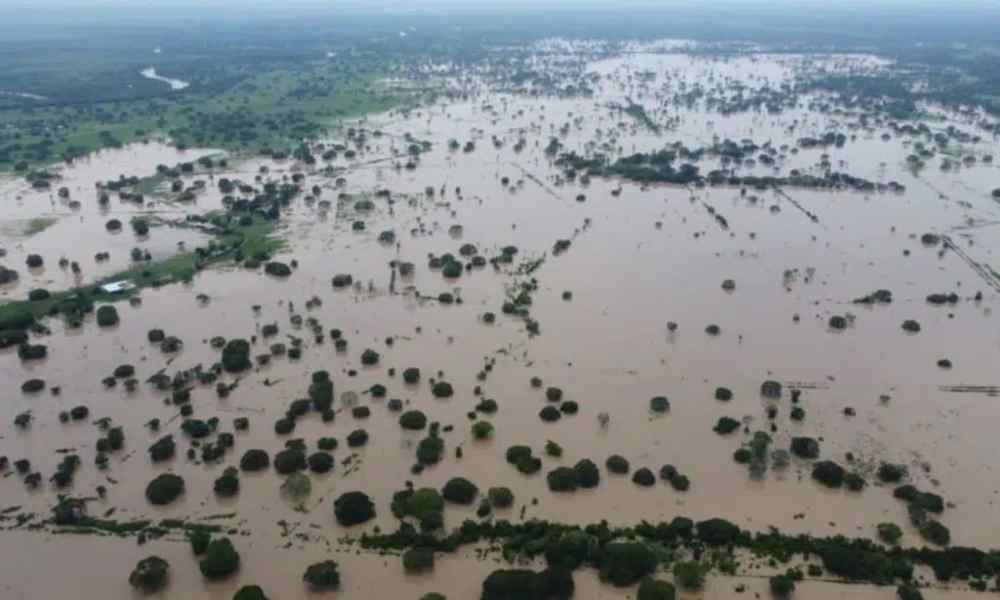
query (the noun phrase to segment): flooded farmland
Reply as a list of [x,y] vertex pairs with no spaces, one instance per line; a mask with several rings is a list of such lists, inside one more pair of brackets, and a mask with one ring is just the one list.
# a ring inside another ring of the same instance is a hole
[[[5,402],[0,403],[0,553],[26,558],[0,561],[0,585],[4,598],[139,597],[126,583],[134,562],[154,553],[170,562],[170,584],[159,597],[229,598],[244,585],[259,584],[271,599],[304,596],[303,568],[330,558],[339,564],[342,597],[478,597],[490,572],[512,563],[541,570],[553,554],[538,547],[507,548],[498,532],[435,548],[433,569],[404,569],[399,555],[471,522],[631,528],[686,518],[699,524],[722,518],[749,538],[756,534],[870,540],[895,561],[908,548],[994,548],[1000,511],[992,432],[997,417],[995,361],[1000,343],[992,309],[1000,296],[996,145],[984,114],[923,106],[920,120],[900,122],[884,107],[861,106],[808,86],[810,73],[879,69],[881,63],[863,55],[632,53],[582,60],[579,52],[548,51],[530,58],[532,84],[515,86],[496,66],[456,77],[444,67],[427,82],[446,90],[435,101],[360,118],[289,155],[247,156],[210,149],[178,150],[164,142],[134,143],[61,166],[47,188],[12,177],[0,181],[0,262],[18,273],[0,287],[3,300],[22,303],[35,291],[64,292],[131,277],[141,288],[121,298],[101,296],[89,310],[34,318],[26,336],[0,351]],[[706,565],[707,581],[681,597],[727,598],[768,593],[768,577],[798,568],[798,598],[892,598],[897,589],[880,573],[853,577],[824,550],[784,557],[732,535],[732,557],[712,543],[656,547],[666,563]],[[229,577],[203,578],[189,539],[201,531],[232,540],[241,568]],[[267,221],[268,252],[224,254],[222,226],[205,215]],[[970,598],[980,573],[941,580],[932,559],[917,559],[912,577],[930,598]],[[636,598],[636,591],[598,568],[575,570],[576,598]],[[439,528],[401,509],[408,486],[446,491]],[[368,496],[375,512],[350,525],[333,507],[351,491]],[[193,252],[196,270],[151,281],[141,270]],[[179,492],[151,503],[149,482],[167,473],[184,479]],[[598,466],[599,485],[583,484],[577,465],[586,458]],[[264,450],[267,468],[247,468],[249,450]],[[448,493],[459,476],[475,485],[470,495]],[[114,323],[98,324],[105,304],[116,307]],[[514,500],[502,503],[490,488],[508,488]],[[887,541],[883,524],[897,524],[900,534]],[[511,455],[512,446],[530,446],[529,457]]]

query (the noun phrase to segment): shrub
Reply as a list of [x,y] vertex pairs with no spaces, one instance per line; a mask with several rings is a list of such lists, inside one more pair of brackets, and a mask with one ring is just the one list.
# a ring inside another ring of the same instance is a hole
[[426,465],[435,464],[440,461],[444,448],[444,441],[439,437],[435,435],[430,435],[419,442],[417,447],[416,454],[417,461],[421,464]]
[[237,372],[252,368],[252,363],[250,360],[250,346],[248,341],[243,339],[232,339],[227,342],[222,351],[221,360],[224,369],[228,372]]
[[621,587],[632,585],[655,571],[658,563],[656,555],[646,544],[638,542],[610,542],[604,546],[599,558],[599,572],[601,580],[611,583],[616,586]]
[[219,579],[227,577],[238,570],[240,563],[240,557],[229,539],[225,537],[213,540],[207,546],[204,556],[199,565],[202,575],[209,579]]
[[932,543],[943,546],[947,546],[950,542],[950,532],[948,528],[939,522],[933,519],[927,519],[925,523],[918,529],[923,538]]
[[704,583],[704,572],[700,563],[696,561],[682,561],[674,564],[672,571],[675,581],[683,588],[689,590],[696,590],[701,588]]
[[268,468],[270,464],[270,459],[268,453],[261,449],[249,449],[242,455],[240,462],[240,468],[245,471],[258,471]]
[[632,478],[632,482],[643,487],[650,487],[654,485],[656,481],[656,477],[650,469],[643,467],[635,471]]
[[196,556],[200,556],[204,554],[211,540],[211,536],[207,531],[200,529],[195,529],[189,533],[188,538],[193,552]]
[[780,574],[769,578],[769,586],[773,595],[779,598],[784,598],[790,595],[795,590],[795,580],[790,576],[786,574]]
[[620,455],[615,454],[609,457],[606,461],[606,467],[608,471],[617,474],[627,474],[630,468],[629,461]]
[[715,399],[721,401],[728,401],[732,399],[733,395],[732,391],[730,389],[723,387],[717,387],[714,394]]
[[331,560],[327,560],[310,565],[303,574],[303,580],[312,588],[316,590],[330,590],[337,589],[340,584],[340,577],[337,563]]
[[509,488],[500,486],[502,487],[491,487],[488,491],[488,497],[491,503],[497,508],[503,509],[512,506],[514,501],[514,494]]
[[674,585],[669,582],[654,579],[647,577],[641,581],[638,589],[637,600],[675,600],[676,596],[676,591]]
[[595,463],[588,459],[583,459],[574,465],[573,469],[576,475],[577,483],[581,488],[592,488],[597,486],[600,481],[599,471]]
[[828,487],[835,488],[842,487],[846,473],[843,467],[832,461],[820,461],[813,466],[812,477],[819,482]]
[[903,532],[899,526],[890,522],[884,522],[877,525],[877,532],[880,539],[887,544],[895,545],[902,538]]
[[146,487],[145,496],[150,503],[156,505],[168,505],[184,493],[184,481],[181,477],[171,473],[163,473],[154,478]]
[[96,310],[96,317],[98,325],[102,327],[108,327],[113,326],[119,323],[119,318],[116,308],[110,305],[103,305]]
[[276,471],[280,474],[285,475],[299,471],[304,470],[307,465],[305,452],[299,448],[289,448],[277,453],[274,458],[274,466]]
[[165,560],[157,556],[151,556],[139,561],[129,577],[129,582],[131,586],[148,594],[154,593],[162,589],[166,585],[169,573],[169,563]]
[[405,383],[411,384],[415,384],[419,382],[421,375],[420,368],[411,367],[405,369],[402,374],[403,379]]
[[366,431],[362,429],[358,429],[351,432],[347,437],[347,445],[352,448],[363,446],[368,442],[369,437]]
[[291,268],[285,263],[276,261],[272,261],[265,264],[265,268],[264,269],[267,274],[278,277],[287,277],[291,275]]
[[442,489],[442,495],[444,499],[450,502],[467,505],[472,503],[478,492],[478,488],[473,483],[466,479],[461,477],[454,477],[448,481]]
[[697,531],[699,539],[708,545],[713,546],[720,546],[734,543],[741,533],[740,527],[726,520],[718,518],[714,518],[703,521],[697,523]]
[[233,597],[233,600],[268,600],[261,587],[257,585],[247,585],[240,588]]
[[568,467],[559,467],[549,472],[546,477],[547,483],[550,490],[554,492],[560,492],[575,491],[578,486],[576,472],[572,469]]
[[153,462],[161,462],[169,459],[173,457],[175,452],[175,443],[172,436],[168,435],[160,439],[149,447],[148,451]]
[[343,526],[351,526],[366,522],[375,517],[375,507],[371,500],[365,493],[358,491],[351,491],[343,494],[336,499],[334,503],[334,510],[337,521]]
[[376,365],[379,361],[380,357],[379,353],[371,349],[366,349],[361,356],[361,364],[368,366]]
[[318,451],[308,456],[307,463],[310,471],[317,473],[326,473],[333,469],[335,462],[333,456],[327,452],[323,451]]
[[561,400],[563,396],[563,392],[560,388],[556,387],[548,387],[545,392],[547,400],[551,402],[557,402]]
[[452,396],[454,392],[451,384],[444,381],[437,381],[432,387],[432,394],[438,398],[447,398]]
[[561,417],[561,412],[555,407],[551,405],[546,405],[548,406],[543,407],[539,413],[539,417],[546,422],[553,422],[558,421]]
[[886,463],[882,463],[879,467],[876,474],[879,480],[886,483],[897,483],[907,476],[907,468],[902,465]]
[[399,423],[402,428],[410,430],[421,430],[425,428],[427,423],[427,417],[422,411],[416,410],[411,410],[400,414]]
[[670,407],[670,403],[668,399],[664,396],[657,396],[650,399],[650,408],[653,412],[662,413],[666,412]]
[[484,440],[490,438],[494,431],[494,426],[490,423],[486,421],[478,421],[472,425],[472,433],[473,437],[479,440]]
[[215,480],[213,488],[216,494],[223,497],[230,497],[238,493],[239,487],[238,471],[233,467],[229,467],[224,471],[223,475]]
[[713,427],[713,431],[720,435],[725,435],[733,432],[740,428],[740,422],[728,416],[723,416],[718,419],[717,424]]
[[402,556],[402,561],[405,571],[412,573],[433,570],[434,564],[434,553],[433,549],[425,547],[415,547],[407,550]]
[[923,600],[923,596],[920,590],[911,584],[904,584],[897,587],[896,596],[901,600]]
[[509,447],[506,451],[505,457],[508,463],[516,465],[521,459],[532,456],[532,451],[530,447],[523,445],[515,445]]
[[541,572],[537,572],[521,569],[503,569],[494,571],[484,580],[480,600],[548,600],[553,599],[566,600],[572,597],[575,590],[571,572],[565,569],[551,568]]
[[790,450],[796,456],[806,459],[813,459],[818,458],[820,451],[819,443],[814,439],[810,437],[793,437],[791,441]]

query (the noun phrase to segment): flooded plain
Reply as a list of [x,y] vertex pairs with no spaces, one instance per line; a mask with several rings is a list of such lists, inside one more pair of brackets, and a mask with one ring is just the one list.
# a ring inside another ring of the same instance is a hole
[[[173,518],[224,525],[242,557],[240,574],[218,583],[205,583],[187,543],[177,533],[145,542],[0,523],[0,590],[5,598],[71,597],[80,588],[93,597],[132,598],[127,575],[140,555],[157,553],[171,562],[171,581],[162,598],[229,598],[242,584],[260,584],[272,599],[302,596],[304,566],[331,556],[341,564],[343,597],[416,597],[435,590],[451,598],[474,598],[501,557],[467,548],[439,558],[433,574],[407,575],[395,556],[366,551],[342,538],[397,528],[389,503],[405,482],[438,489],[454,476],[514,491],[514,507],[495,510],[494,518],[616,524],[722,517],[747,530],[875,538],[878,523],[900,523],[903,547],[925,545],[905,506],[874,474],[881,463],[906,465],[908,483],[943,496],[953,545],[995,547],[999,481],[993,447],[1000,331],[993,320],[1000,282],[991,266],[1000,247],[1000,205],[990,196],[1000,178],[991,156],[997,141],[973,135],[984,116],[926,109],[924,124],[950,138],[921,169],[908,159],[921,137],[900,134],[891,119],[817,95],[789,92],[798,73],[818,68],[872,68],[868,57],[754,56],[722,58],[681,54],[634,54],[580,65],[541,57],[537,68],[587,85],[591,93],[499,91],[486,77],[447,81],[465,96],[369,117],[326,143],[356,150],[313,165],[290,159],[228,157],[227,165],[184,175],[185,187],[207,182],[192,202],[162,188],[140,201],[98,205],[96,184],[218,154],[211,150],[179,151],[156,141],[108,151],[60,168],[66,199],[13,178],[0,181],[0,262],[20,275],[0,289],[5,300],[22,300],[31,289],[65,290],[127,269],[135,246],[159,260],[206,242],[207,235],[170,222],[225,207],[218,180],[291,181],[313,194],[290,201],[273,234],[286,244],[273,259],[295,264],[290,276],[280,278],[230,263],[210,266],[189,281],[140,291],[141,303],[118,302],[119,324],[101,328],[90,314],[79,329],[48,318],[44,359],[21,361],[16,347],[1,350],[0,456],[29,461],[44,483],[30,490],[12,466],[0,476],[0,508],[47,518],[60,493],[90,499],[87,511],[122,521]],[[725,140],[753,140],[753,159],[734,162],[707,152],[695,161],[703,173],[722,168],[745,176],[838,171],[878,183],[898,182],[903,191],[642,183],[616,176],[568,175],[557,154],[621,157],[664,149],[675,142],[697,149]],[[239,381],[225,399],[210,385],[193,385],[190,404],[197,419],[219,418],[219,432],[232,432],[235,417],[250,419],[220,461],[191,460],[179,410],[148,378],[220,361],[213,337],[255,339],[251,354],[266,354],[271,343],[301,341],[301,358],[278,355],[227,381]],[[301,503],[289,499],[275,471],[243,472],[236,497],[217,498],[212,483],[249,448],[282,451],[288,438],[302,438],[311,452],[322,436],[339,439],[332,472],[311,475],[312,492]],[[771,449],[787,449],[793,436],[817,439],[823,457],[866,478],[864,490],[828,489],[812,479],[813,460],[784,456],[754,474],[732,457],[759,429],[771,435]],[[298,418],[290,436],[273,430],[293,400],[308,397],[311,373],[326,369],[334,383],[336,418],[326,423],[315,411]],[[442,425],[443,460],[414,474],[415,450],[426,432],[401,429],[390,398]],[[749,559],[735,576],[710,575],[700,598],[731,598],[736,587],[764,595],[775,568]],[[569,493],[550,492],[545,473],[586,457],[601,466],[601,485]],[[800,583],[800,598],[891,598],[895,588],[841,584],[830,576]],[[513,262],[464,267],[459,277],[446,277],[428,261],[466,245],[489,260],[516,246]],[[333,520],[333,498],[357,489],[372,497],[377,517],[347,529]],[[150,506],[143,494],[149,480],[166,471],[183,476],[186,492],[167,507]],[[634,484],[630,472],[670,464],[691,481],[689,490]],[[124,428],[125,442],[103,470],[94,466],[99,418]],[[601,585],[594,570],[576,571],[577,598],[634,598],[634,589]],[[545,466],[528,476],[508,464],[504,451],[514,444],[531,445]],[[550,386],[579,406],[551,423],[538,418]],[[108,218],[162,218],[146,235],[105,231]],[[57,490],[47,479],[68,452],[83,462],[68,489]],[[940,585],[924,572],[928,598],[978,596],[963,584]],[[501,310],[531,278],[530,319]],[[171,433],[179,450],[171,460],[152,463],[146,448]],[[132,391],[102,381],[123,364],[133,365],[140,384]],[[184,342],[180,352],[166,354],[146,337],[156,327]],[[446,527],[476,518],[476,506],[447,505]],[[309,324],[341,331],[347,348],[315,338]],[[607,473],[604,460],[617,453],[630,462],[629,475]],[[21,393],[20,383],[35,378],[61,392]],[[81,404],[90,408],[86,420],[61,422],[59,414]],[[483,441],[469,431],[473,420],[489,420],[495,431]],[[802,145],[833,131],[846,134],[840,145]],[[723,436],[712,431],[721,417],[737,419],[741,427]],[[345,439],[356,428],[368,432],[367,445],[349,448]],[[435,397],[431,378],[452,383],[454,396]],[[498,411],[469,418],[483,398],[496,400]],[[780,399],[762,396],[764,381],[781,382]],[[853,301],[889,289],[892,303]],[[419,367],[423,381],[405,384],[401,372]],[[82,274],[58,266],[59,258],[80,261]],[[667,397],[669,410],[651,411],[650,398]],[[563,448],[561,458],[543,454],[549,439]],[[955,302],[928,303],[928,294],[953,294]],[[381,354],[377,365],[362,364],[366,348]],[[332,287],[337,274],[351,274],[353,285]],[[24,267],[32,253],[45,258],[42,268]],[[393,268],[402,261],[415,265],[411,275]],[[14,425],[27,412],[30,426]]]

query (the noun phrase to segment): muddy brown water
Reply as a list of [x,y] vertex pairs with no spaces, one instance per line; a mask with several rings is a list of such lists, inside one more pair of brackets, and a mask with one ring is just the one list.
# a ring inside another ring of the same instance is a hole
[[[847,173],[908,186],[903,195],[786,189],[741,195],[739,189],[640,185],[614,180],[563,182],[542,149],[564,123],[578,119],[561,142],[580,153],[594,147],[596,132],[613,133],[622,153],[651,150],[677,138],[692,146],[728,137],[789,144],[857,117],[821,115],[803,106],[780,115],[666,108],[654,118],[682,117],[676,129],[650,133],[607,106],[637,92],[627,73],[660,72],[655,86],[702,81],[775,85],[797,68],[792,59],[721,60],[639,54],[589,66],[602,76],[596,97],[551,100],[484,94],[462,102],[378,116],[365,125],[386,132],[355,162],[338,159],[334,178],[307,169],[306,187],[319,184],[331,210],[295,200],[277,233],[289,241],[281,260],[297,259],[299,268],[285,281],[234,266],[213,268],[187,283],[142,292],[142,306],[118,305],[122,323],[104,330],[91,320],[75,332],[50,319],[49,358],[22,364],[13,348],[0,352],[0,377],[8,384],[0,410],[0,455],[30,459],[47,479],[67,447],[83,458],[71,494],[92,497],[97,484],[108,486],[107,499],[90,503],[92,515],[114,507],[116,519],[177,517],[197,520],[225,513],[244,563],[239,576],[217,585],[203,582],[187,546],[172,537],[137,547],[135,541],[7,530],[0,537],[0,590],[9,598],[70,597],[81,588],[94,597],[131,598],[126,576],[137,559],[153,551],[171,560],[172,577],[165,597],[229,598],[239,584],[260,583],[272,598],[302,596],[301,574],[307,564],[330,554],[342,564],[343,597],[412,597],[435,590],[454,598],[474,598],[496,559],[478,560],[470,549],[442,559],[431,576],[404,576],[398,557],[360,553],[337,542],[343,535],[395,527],[388,501],[407,479],[433,488],[460,474],[485,488],[506,484],[518,498],[502,518],[536,517],[578,523],[724,517],[748,529],[871,537],[878,522],[903,524],[905,545],[921,545],[903,506],[869,472],[882,460],[907,464],[914,485],[942,494],[951,505],[941,517],[958,544],[994,547],[1000,514],[992,439],[998,408],[992,395],[943,391],[944,386],[998,385],[994,367],[1000,342],[993,313],[998,294],[954,252],[924,247],[918,237],[927,230],[949,235],[974,260],[990,264],[1000,243],[1000,210],[989,197],[998,169],[983,162],[946,173],[931,165],[915,176],[906,166],[904,139],[881,140],[882,127],[864,131],[843,147],[789,153],[779,169],[814,168],[824,152]],[[102,153],[62,171],[80,211],[68,211],[53,194],[32,192],[18,179],[0,183],[4,220],[59,215],[58,223],[33,237],[0,239],[23,279],[3,292],[17,298],[33,287],[60,289],[72,281],[55,266],[60,255],[81,256],[87,277],[122,269],[134,244],[168,254],[178,241],[199,243],[187,230],[155,228],[143,244],[129,231],[109,237],[103,221],[149,210],[180,216],[222,206],[213,185],[190,206],[160,198],[145,210],[113,201],[107,214],[97,207],[93,183],[212,153],[147,144]],[[195,416],[219,416],[223,432],[241,415],[252,422],[220,465],[189,463],[176,412],[152,387],[106,390],[100,381],[121,363],[135,364],[139,378],[218,361],[210,337],[247,337],[271,322],[307,340],[301,361],[280,358],[243,376],[230,398],[219,400],[210,386],[194,390]],[[373,416],[357,421],[344,409],[330,425],[309,414],[290,437],[338,437],[337,468],[317,477],[302,513],[282,494],[275,473],[243,474],[237,498],[216,500],[211,483],[248,448],[278,451],[286,441],[272,431],[290,401],[306,396],[310,372],[329,369],[338,392],[357,391]],[[848,451],[872,484],[862,493],[823,490],[809,478],[809,464],[797,460],[754,481],[731,457],[747,435],[717,436],[711,429],[720,416],[749,419],[751,430],[768,428],[759,386],[767,378],[803,388],[804,422],[789,421],[788,389],[780,402],[773,448],[785,448],[794,434],[820,437],[823,456],[845,464]],[[489,256],[513,243],[519,258],[545,257],[532,309],[542,335],[529,336],[522,321],[499,314],[512,275],[486,267],[449,281],[427,267],[428,253],[456,252],[467,241]],[[565,495],[547,491],[544,472],[589,457],[599,464],[615,452],[639,468],[673,464],[693,482],[684,494],[661,483],[647,490],[603,471],[599,488]],[[455,430],[444,435],[447,459],[416,477],[409,472],[420,433],[403,431],[384,403],[362,393],[374,384]],[[104,473],[92,467],[98,430],[90,423],[59,424],[57,414],[81,403],[125,428],[126,445]],[[378,519],[348,531],[333,522],[332,499],[349,490],[364,490],[376,500]],[[47,514],[57,492],[47,486],[31,493],[10,473],[0,479],[0,504]],[[564,447],[562,459],[543,458],[543,472],[526,478],[504,461],[506,447],[529,443],[540,455],[547,439]],[[152,508],[142,496],[147,481],[163,470],[183,475],[188,492],[168,508]],[[535,375],[580,403],[580,412],[549,425],[538,418],[545,392],[528,384]],[[469,429],[476,384],[499,403],[493,440],[473,441]],[[892,590],[816,581],[802,584],[800,598],[889,598]],[[290,301],[296,313],[342,330],[350,345],[343,354],[289,324]],[[345,192],[368,194],[377,204],[363,233],[350,231],[356,212],[336,202],[335,176],[346,177]],[[235,158],[221,175],[249,180],[265,165],[274,179],[303,168],[290,162]],[[393,168],[390,151],[405,150],[404,133],[435,143],[414,171]],[[729,598],[738,582],[766,594],[766,579],[712,577],[702,597]],[[600,585],[591,571],[578,573],[578,598],[621,598],[633,592]],[[145,449],[164,433],[176,434],[178,458],[151,465]],[[153,326],[184,340],[184,350],[168,358],[145,340]],[[33,376],[62,387],[62,394],[22,395],[18,384]],[[449,400],[434,399],[427,380],[440,370],[457,391]],[[894,292],[892,305],[860,306],[850,301],[882,287]],[[416,274],[390,285],[389,260],[414,261]],[[926,294],[955,291],[964,298],[955,306],[930,306]],[[348,450],[344,438],[358,427],[372,435],[367,447]],[[446,307],[418,293],[456,292],[464,302]],[[329,281],[335,273],[353,273],[357,287],[334,291]],[[422,384],[406,386],[398,373],[410,365],[422,368]],[[95,269],[91,254],[109,247],[120,261]],[[474,508],[447,507],[448,526],[474,516]],[[22,255],[44,254],[43,273],[27,273]],[[477,139],[474,153],[447,150],[451,139]],[[648,399],[668,395],[671,411],[653,416]],[[35,420],[27,431],[14,428],[13,416],[30,409]],[[831,315],[853,315],[846,331],[829,330]],[[383,355],[377,368],[359,364],[366,347]],[[399,247],[376,241],[383,229],[394,229]],[[734,390],[728,404],[712,398],[717,385]],[[553,256],[552,245],[559,238],[573,239],[569,250]],[[641,101],[654,111],[664,99],[648,91]],[[153,416],[165,422],[158,435],[142,427]],[[393,206],[370,194],[376,189],[393,190]],[[970,118],[950,114],[948,123],[971,130]],[[985,155],[994,144],[989,140],[963,149]],[[901,331],[905,319],[920,321],[919,335]],[[721,228],[706,206],[727,217],[728,229]],[[521,130],[528,143],[520,154],[512,149]],[[497,362],[483,382],[476,376],[491,359]],[[499,315],[493,326],[478,319],[485,310]],[[952,590],[927,596],[965,597],[968,591]],[[719,287],[729,277],[737,283],[732,293]],[[788,197],[819,217],[812,222]],[[948,371],[935,366],[945,356],[954,363]],[[721,335],[705,335],[708,324],[718,324]],[[296,534],[282,536],[282,519]],[[323,305],[305,309],[314,295]]]

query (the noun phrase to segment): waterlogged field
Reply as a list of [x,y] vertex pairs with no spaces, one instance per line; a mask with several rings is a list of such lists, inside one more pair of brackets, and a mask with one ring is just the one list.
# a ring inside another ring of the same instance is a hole
[[[878,69],[881,63],[867,56],[632,54],[592,61],[551,50],[530,59],[517,82],[487,64],[471,76],[434,72],[447,98],[415,109],[373,115],[286,156],[249,157],[149,143],[106,151],[63,167],[47,191],[13,177],[0,182],[0,262],[18,273],[0,287],[3,319],[33,314],[25,339],[7,329],[0,364],[5,389],[0,432],[0,589],[6,598],[134,597],[128,578],[138,559],[158,554],[171,564],[163,598],[229,598],[243,585],[258,584],[271,599],[302,596],[306,566],[329,558],[338,562],[342,597],[515,597],[483,593],[483,582],[494,569],[557,564],[559,534],[517,545],[506,535],[439,542],[464,522],[631,526],[674,522],[677,529],[645,541],[655,550],[655,576],[682,585],[693,560],[707,576],[701,588],[680,594],[718,599],[771,593],[769,577],[798,568],[796,597],[891,598],[908,573],[928,598],[979,597],[979,584],[993,586],[987,554],[941,576],[945,547],[994,548],[1000,512],[993,446],[996,398],[999,205],[990,118],[928,106],[906,119],[808,88],[810,74]],[[591,528],[593,549],[575,573],[576,598],[635,598],[637,578],[608,572],[607,538]],[[906,563],[891,574],[843,559],[835,541],[806,556],[750,540],[773,529],[790,536],[865,538],[847,553]],[[239,571],[205,578],[187,539],[205,533],[230,540],[239,554]],[[409,486],[445,490],[446,503],[401,518],[417,526],[407,542],[385,537],[401,525],[392,500]],[[69,308],[46,318],[25,299],[34,289],[71,293]],[[435,546],[436,566],[405,569],[398,555],[410,546]],[[89,296],[92,284],[122,277],[141,288],[125,297]],[[362,506],[335,516],[334,502],[352,491],[369,496],[375,515]],[[715,540],[700,523],[716,517],[741,528]],[[157,265],[179,255],[192,267],[174,279]],[[597,465],[599,485],[581,475],[584,458]],[[115,191],[106,185],[120,176],[141,180]],[[141,236],[129,226],[137,216],[152,224]],[[679,515],[700,524],[688,540]]]

